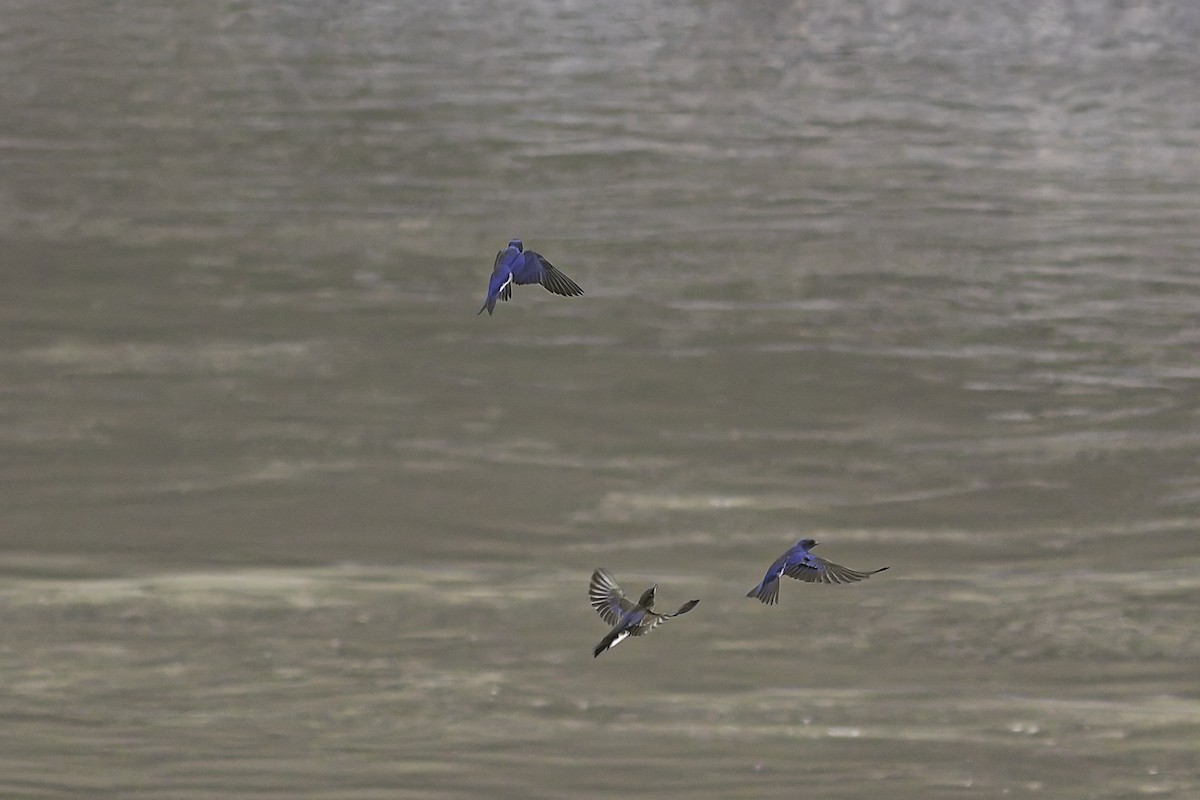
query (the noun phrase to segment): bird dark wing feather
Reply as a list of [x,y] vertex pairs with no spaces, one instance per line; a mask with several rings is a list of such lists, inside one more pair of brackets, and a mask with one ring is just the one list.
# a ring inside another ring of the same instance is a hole
[[856,582],[863,580],[874,574],[884,571],[887,567],[871,571],[860,571],[845,567],[816,556],[810,558],[816,564],[801,563],[791,565],[784,569],[784,574],[801,581],[813,583],[838,584]]
[[583,294],[583,290],[568,277],[542,256],[534,251],[526,250],[524,254],[524,264],[520,270],[514,270],[515,279],[518,284],[539,283],[550,292],[562,296],[578,296]]
[[589,586],[589,599],[591,604],[606,623],[613,627],[617,624],[622,615],[632,610],[637,604],[633,601],[629,600],[610,572],[603,568],[599,568],[594,571]]
[[547,264],[546,277],[541,283],[547,290],[557,295],[569,297],[583,295],[583,290],[568,277],[556,268]]
[[565,297],[577,297],[584,293],[582,288],[574,281],[552,266],[548,266],[546,272],[546,279],[540,283],[554,294],[561,295]]

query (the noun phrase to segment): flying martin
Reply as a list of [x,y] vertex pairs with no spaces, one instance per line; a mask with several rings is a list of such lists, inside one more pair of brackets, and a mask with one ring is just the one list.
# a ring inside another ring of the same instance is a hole
[[777,604],[780,578],[785,575],[805,582],[834,584],[858,582],[889,567],[863,572],[838,565],[810,552],[818,543],[813,539],[805,538],[789,549],[773,562],[760,583],[745,596],[755,597],[767,605]]
[[600,615],[612,628],[594,648],[594,658],[630,636],[642,636],[667,620],[686,613],[698,604],[699,599],[688,601],[672,614],[663,614],[653,611],[657,588],[657,584],[645,590],[636,603],[629,599],[607,569],[599,568],[593,572],[589,587],[589,597],[591,604]]
[[477,315],[486,310],[491,315],[498,299],[506,301],[510,299],[513,285],[540,284],[552,293],[564,296],[577,296],[583,294],[583,290],[542,256],[531,250],[524,250],[521,239],[512,239],[504,250],[497,253],[486,299]]

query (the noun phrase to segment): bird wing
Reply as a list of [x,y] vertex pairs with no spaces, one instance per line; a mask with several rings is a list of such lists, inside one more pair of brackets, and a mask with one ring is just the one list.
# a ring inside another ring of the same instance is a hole
[[512,271],[516,284],[523,285],[541,283],[545,277],[546,271],[542,264],[543,260],[535,251],[527,250],[515,257],[512,263]]
[[644,635],[660,625],[668,619],[670,615],[664,615],[653,612],[646,612],[642,619],[636,626],[632,626],[630,630],[631,634],[635,636],[640,636]]
[[583,290],[568,277],[537,252],[530,250],[525,250],[513,267],[514,281],[520,285],[536,283],[543,285],[548,291],[561,296],[578,296],[583,294]]
[[636,603],[628,599],[622,589],[608,570],[598,567],[593,573],[589,586],[589,599],[592,606],[607,624],[615,627],[625,614],[629,613],[636,607]]
[[661,614],[651,611],[647,611],[640,623],[635,627],[631,629],[632,635],[637,636],[644,635],[668,620],[686,613],[691,610],[698,604],[699,600],[695,599],[687,602],[682,606],[673,614]]
[[811,554],[805,554],[803,559],[785,567],[784,574],[801,581],[815,583],[836,584],[857,582],[867,578],[872,575],[887,569],[887,567],[876,570],[864,572],[845,567]]

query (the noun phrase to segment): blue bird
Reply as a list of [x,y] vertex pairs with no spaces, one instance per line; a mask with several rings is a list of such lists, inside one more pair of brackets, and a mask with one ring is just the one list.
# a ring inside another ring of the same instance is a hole
[[535,251],[524,249],[521,239],[512,239],[504,250],[497,253],[486,299],[477,316],[486,309],[489,315],[493,314],[497,299],[507,301],[511,298],[512,285],[540,284],[552,293],[564,296],[580,296],[584,291],[568,277]]
[[755,597],[765,604],[777,604],[780,578],[785,575],[805,582],[835,584],[857,582],[889,568],[887,567],[865,572],[844,567],[812,554],[810,550],[819,543],[813,539],[804,538],[774,561],[759,584],[747,593],[746,597]]
[[673,614],[662,614],[652,611],[657,589],[657,584],[645,590],[636,603],[628,599],[609,571],[599,567],[593,573],[589,586],[589,597],[591,604],[600,615],[612,628],[594,648],[594,658],[630,636],[642,636],[667,620],[686,613],[698,604],[698,598],[684,604]]

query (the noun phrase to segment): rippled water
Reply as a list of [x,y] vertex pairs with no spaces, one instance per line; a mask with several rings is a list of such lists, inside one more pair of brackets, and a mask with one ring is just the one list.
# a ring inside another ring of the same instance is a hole
[[[16,797],[888,797],[1192,798],[1200,794],[1200,533],[1200,353],[1198,13],[1190,8],[1102,3],[912,3],[116,3],[64,12],[52,3],[10,3],[0,19],[0,248],[0,476],[0,716],[0,794]],[[603,564],[635,592],[656,581],[664,608],[700,597],[694,613],[592,660],[605,625],[586,606],[587,575]],[[770,561],[803,532],[839,564],[892,569],[856,586],[785,585],[775,609],[743,598]],[[587,290],[572,300],[524,286],[491,317],[476,317],[494,252],[514,235],[544,254]]]

